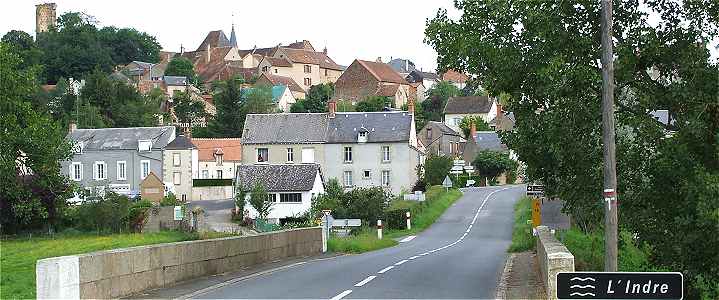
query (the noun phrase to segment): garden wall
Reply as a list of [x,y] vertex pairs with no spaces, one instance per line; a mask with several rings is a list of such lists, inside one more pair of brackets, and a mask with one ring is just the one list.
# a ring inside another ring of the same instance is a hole
[[560,272],[573,272],[575,271],[573,254],[560,242],[556,239],[547,226],[537,226],[538,236],[536,240],[537,246],[537,257],[541,273],[541,277],[544,283],[546,292],[548,299],[557,299],[556,275]]
[[292,257],[320,254],[323,248],[322,231],[319,227],[286,230],[250,236],[170,243],[111,250],[84,254],[43,259],[36,262],[37,299],[60,298],[68,299],[93,298],[115,298],[128,296],[152,288],[168,287],[180,281],[238,270],[245,267]]
[[211,200],[230,199],[234,197],[233,192],[233,188],[230,184],[230,186],[214,186],[192,187],[192,197],[193,201],[204,200]]

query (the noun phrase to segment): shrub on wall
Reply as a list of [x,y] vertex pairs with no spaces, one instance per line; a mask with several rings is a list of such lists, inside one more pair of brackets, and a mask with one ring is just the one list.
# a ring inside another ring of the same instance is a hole
[[221,186],[232,186],[233,180],[231,179],[193,179],[193,187],[202,187]]

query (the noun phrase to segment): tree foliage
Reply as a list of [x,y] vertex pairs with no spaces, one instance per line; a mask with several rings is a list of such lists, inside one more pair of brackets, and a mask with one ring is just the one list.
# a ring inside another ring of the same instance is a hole
[[37,43],[42,52],[42,63],[44,67],[44,75],[48,82],[54,83],[61,77],[78,79],[97,68],[102,71],[108,73],[117,65],[126,64],[134,60],[149,62],[158,62],[160,46],[154,37],[131,28],[118,29],[114,27],[97,28],[97,21],[92,17],[78,12],[68,12],[58,17],[58,27],[38,35]]
[[[719,291],[703,289],[698,279],[714,284],[719,283],[719,256],[708,249],[719,249],[719,240],[699,237],[719,236],[719,200],[716,196],[719,165],[717,146],[719,138],[718,88],[719,68],[716,61],[710,59],[707,45],[717,34],[719,7],[711,0],[687,1],[651,0],[641,1],[614,1],[614,35],[617,150],[620,225],[637,234],[639,241],[653,247],[652,260],[656,263],[683,271],[691,287],[688,294],[692,298],[718,298]],[[603,215],[602,207],[601,78],[600,2],[486,1],[456,1],[455,6],[464,13],[458,20],[451,20],[443,9],[427,23],[425,41],[437,49],[440,68],[451,68],[477,75],[491,95],[509,94],[508,108],[516,117],[515,131],[503,133],[502,138],[527,165],[526,173],[530,180],[540,180],[546,185],[548,194],[563,198],[574,221],[585,231],[595,230]],[[667,126],[656,121],[646,112],[667,109],[673,121]],[[648,22],[650,12],[656,17],[653,25]],[[674,131],[667,137],[666,130]]]
[[492,130],[488,123],[484,121],[485,120],[478,116],[473,117],[471,116],[465,116],[460,123],[460,129],[462,130],[462,134],[466,137],[469,137],[471,130],[471,124],[474,123],[476,131],[490,131]]
[[444,179],[449,173],[452,167],[453,163],[453,159],[448,156],[440,156],[433,153],[430,153],[425,161],[424,169],[425,179],[428,185],[441,185]]
[[2,42],[0,47],[0,111],[0,164],[0,224],[4,232],[11,232],[28,228],[46,225],[53,226],[57,222],[59,213],[65,206],[65,200],[70,192],[70,185],[60,167],[60,161],[67,159],[70,154],[70,146],[64,137],[64,131],[47,114],[33,109],[30,100],[37,87],[36,78],[37,68],[22,69],[23,61]]
[[179,92],[173,96],[173,110],[178,122],[182,123],[186,123],[190,124],[208,116],[205,110],[205,104],[203,101],[192,99],[189,93],[185,92]]
[[40,65],[43,54],[42,50],[37,45],[35,41],[31,35],[25,32],[16,30],[11,30],[2,37],[1,41],[7,46],[9,51],[19,56],[22,62],[19,67],[25,69],[31,66]]
[[165,71],[165,76],[183,76],[187,78],[191,82],[196,85],[200,84],[199,83],[199,79],[194,70],[194,66],[190,60],[186,58],[182,57],[177,57],[170,60]]
[[302,112],[318,113],[327,112],[327,102],[334,96],[334,84],[330,82],[311,86],[307,94],[307,98],[299,100],[291,106],[290,111],[293,113],[304,113]]
[[216,115],[212,118],[208,124],[207,130],[199,130],[193,129],[193,135],[200,137],[239,137],[241,136],[247,114],[262,114],[275,112],[275,107],[272,101],[272,94],[270,86],[258,85],[250,89],[243,90],[241,85],[245,82],[240,78],[233,78],[226,81],[218,81],[213,84],[214,96],[213,95],[216,111]]
[[329,180],[324,194],[318,196],[313,201],[311,212],[312,217],[319,216],[322,210],[331,210],[331,213],[334,218],[359,218],[366,224],[374,224],[383,214],[388,205],[392,195],[381,187],[359,188],[355,188],[345,192],[336,178]]
[[384,111],[388,108],[392,107],[394,103],[389,97],[379,96],[369,96],[363,100],[357,103],[355,107],[357,112],[375,112]]
[[443,116],[443,111],[448,99],[452,97],[461,95],[461,91],[454,85],[447,81],[443,81],[436,84],[426,91],[426,99],[421,104],[425,120],[432,121],[441,121]]
[[517,166],[517,162],[509,158],[509,153],[487,150],[483,150],[478,152],[472,163],[479,175],[492,180],[504,173],[516,170]]
[[274,202],[270,200],[267,190],[262,184],[256,184],[253,188],[250,193],[250,198],[249,202],[252,207],[256,210],[258,214],[258,218],[265,220],[271,211],[274,204]]

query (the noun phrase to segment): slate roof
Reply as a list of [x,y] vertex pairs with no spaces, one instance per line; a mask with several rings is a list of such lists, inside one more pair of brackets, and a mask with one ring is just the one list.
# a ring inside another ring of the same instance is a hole
[[462,114],[483,113],[487,113],[491,110],[493,102],[488,96],[464,96],[462,97],[450,97],[447,102],[444,109],[444,114]]
[[323,113],[294,113],[290,114],[248,114],[245,121],[243,135],[243,144],[291,144],[314,143],[322,143],[326,141],[328,122],[327,114]]
[[438,81],[439,80],[439,76],[435,73],[427,72],[423,72],[419,70],[413,70],[406,76],[406,80],[410,82],[421,82],[425,79]]
[[215,161],[215,154],[223,153],[223,161],[241,161],[242,146],[240,138],[192,138],[192,143],[198,148],[198,161]]
[[286,164],[264,165],[259,164],[257,165],[243,165],[237,166],[236,181],[236,187],[248,192],[258,183],[264,185],[268,192],[298,192],[311,190],[314,184],[316,177],[320,171],[319,165],[315,164]]
[[199,47],[198,46],[197,51],[205,50],[208,45],[212,48],[219,47],[231,47],[230,42],[225,34],[222,30],[217,30],[215,31],[210,31]]
[[378,81],[383,82],[387,82],[401,84],[408,84],[408,82],[398,73],[387,64],[379,62],[366,61],[357,59],[359,60],[355,60],[371,73],[370,74],[375,77]]
[[187,77],[183,76],[163,76],[163,79],[166,85],[183,86],[187,85]]
[[388,64],[396,71],[400,73],[409,73],[415,70],[416,69],[415,65],[411,60],[407,59],[396,58],[391,60]]
[[83,142],[83,151],[92,150],[98,151],[105,150],[138,150],[138,140],[152,140],[152,149],[164,149],[171,141],[174,136],[175,127],[171,126],[164,126],[162,127],[142,127],[120,128],[86,129],[77,129],[68,134],[68,138],[76,142]]
[[164,148],[167,150],[179,150],[194,149],[197,147],[192,143],[191,139],[183,135],[179,135],[171,142]]
[[479,150],[507,151],[508,150],[507,146],[502,143],[497,133],[493,131],[480,131],[476,133],[476,134],[474,139]]
[[367,143],[379,142],[396,142],[409,141],[412,121],[412,116],[406,112],[396,111],[398,112],[359,112],[337,113],[335,118],[329,119],[327,134],[327,143],[357,143],[358,131],[364,128],[369,131]]
[[443,134],[458,136],[462,136],[460,134],[442,122],[432,121],[428,121],[426,125],[425,124],[425,128],[431,126],[434,128],[436,128]]

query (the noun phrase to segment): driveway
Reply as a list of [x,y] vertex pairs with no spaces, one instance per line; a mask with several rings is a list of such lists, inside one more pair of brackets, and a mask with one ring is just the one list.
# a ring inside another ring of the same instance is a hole
[[219,200],[196,200],[189,203],[190,208],[194,210],[194,207],[202,207],[206,213],[208,226],[211,230],[221,232],[242,232],[246,234],[247,230],[232,222],[231,217],[232,216],[231,211],[234,207],[234,203],[233,199],[221,199]]

